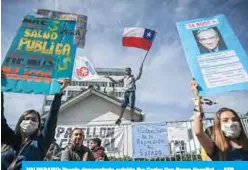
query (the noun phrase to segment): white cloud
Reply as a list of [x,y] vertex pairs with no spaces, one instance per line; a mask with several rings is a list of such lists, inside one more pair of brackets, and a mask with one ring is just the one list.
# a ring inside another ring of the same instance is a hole
[[20,116],[23,113],[27,110],[32,109],[39,111],[41,114],[42,109],[42,105],[44,100],[44,96],[40,95],[32,94],[12,93],[4,93],[4,103],[5,111],[4,109],[5,115],[5,116],[7,119],[9,124],[15,124],[17,120]]
[[[148,106],[160,105],[160,109],[149,110],[148,114],[145,109],[144,112],[159,120],[161,114],[165,112],[173,113],[171,119],[178,119],[182,113],[177,109],[178,107],[185,112],[190,114],[189,104],[192,96],[189,84],[191,77],[184,53],[181,48],[181,43],[178,38],[175,22],[184,19],[192,19],[198,17],[200,12],[206,9],[217,10],[213,5],[209,4],[207,8],[207,1],[196,2],[199,7],[193,6],[196,1],[190,0],[164,1],[159,5],[146,1],[141,0],[133,1],[117,1],[113,0],[103,1],[89,0],[91,1],[76,0],[72,1],[64,0],[38,0],[34,1],[24,1],[28,3],[21,1],[8,4],[8,11],[5,11],[5,16],[11,18],[11,23],[8,19],[4,19],[4,23],[11,27],[12,22],[20,22],[21,16],[27,13],[29,9],[39,8],[54,9],[62,11],[84,14],[88,16],[88,31],[86,37],[86,48],[77,50],[77,55],[82,55],[89,58],[95,67],[122,67],[131,66],[135,74],[136,73],[145,54],[145,51],[139,49],[127,48],[122,47],[121,42],[123,28],[130,26],[142,26],[155,29],[159,32],[145,63],[143,75],[141,79],[137,84],[137,97],[138,103]],[[8,109],[8,116],[11,121],[24,111],[31,108],[36,108],[38,111],[43,101],[43,96],[32,95],[32,97],[21,94],[14,94],[6,98],[6,112]],[[247,93],[236,93],[220,94],[213,98],[221,102],[225,106],[231,107],[239,111],[245,111],[248,102]],[[11,39],[10,37],[14,37],[17,28],[9,29],[3,26],[2,35],[7,35],[2,37],[2,56],[6,55],[7,49],[10,45]],[[170,108],[161,107],[162,104],[170,105]],[[12,14],[18,9],[18,16]],[[2,3],[3,8],[6,1]],[[15,107],[11,106],[16,103]],[[218,7],[221,8],[227,5]],[[241,28],[244,32],[244,27]]]

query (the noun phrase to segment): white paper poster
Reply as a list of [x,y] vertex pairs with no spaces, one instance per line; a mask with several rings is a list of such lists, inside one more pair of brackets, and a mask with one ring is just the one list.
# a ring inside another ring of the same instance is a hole
[[169,143],[171,141],[185,141],[189,140],[188,129],[185,127],[167,127],[168,135],[168,139]]
[[168,151],[167,136],[165,123],[155,123],[153,124],[149,123],[136,123],[132,125],[133,143],[133,158],[153,158],[164,157],[168,155]]

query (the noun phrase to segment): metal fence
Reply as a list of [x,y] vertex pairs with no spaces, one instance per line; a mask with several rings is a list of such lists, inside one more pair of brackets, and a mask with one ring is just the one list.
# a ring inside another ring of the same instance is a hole
[[[132,155],[133,151],[132,144],[132,123],[124,123],[119,126],[105,124],[101,124],[97,124],[85,125],[83,129],[85,130],[86,140],[86,146],[91,138],[98,137],[103,140],[103,146],[107,148],[106,153],[111,160],[132,160]],[[193,123],[192,119],[187,121],[177,121],[165,122],[165,128],[168,133],[168,127],[183,128],[187,129],[187,137],[179,140],[177,140],[175,136],[176,140],[172,140],[167,138],[167,143],[168,153],[166,157],[164,158],[148,159],[151,160],[157,160],[178,161],[182,161],[201,160],[200,151],[201,147],[193,131]],[[116,142],[113,138],[110,133],[104,133],[97,130],[98,129],[106,129],[106,131],[109,129],[113,131],[116,129],[123,132],[123,137],[117,140],[123,140],[121,149],[117,149],[115,143],[120,143],[116,145],[121,145],[121,142],[119,141]],[[242,117],[241,119],[244,129],[248,137],[248,117]],[[213,125],[213,119],[205,119],[203,122],[205,128]],[[94,133],[89,133],[87,129],[93,129]],[[141,161],[146,159],[136,159]]]

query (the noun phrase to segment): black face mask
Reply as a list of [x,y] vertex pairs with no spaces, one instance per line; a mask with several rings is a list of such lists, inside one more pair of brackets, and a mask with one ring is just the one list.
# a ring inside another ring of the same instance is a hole
[[131,75],[131,73],[132,72],[128,71],[127,70],[126,75]]

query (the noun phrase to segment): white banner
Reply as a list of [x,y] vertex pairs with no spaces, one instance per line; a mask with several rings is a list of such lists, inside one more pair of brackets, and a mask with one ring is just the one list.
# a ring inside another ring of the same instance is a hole
[[168,153],[168,145],[166,141],[167,136],[166,133],[166,128],[165,123],[155,123],[153,124],[149,123],[143,124],[145,123],[135,123],[137,124],[133,124],[132,128],[133,140],[133,158],[153,158],[164,157],[169,154]]
[[185,127],[167,127],[168,135],[168,139],[169,143],[171,141],[188,141],[189,139],[188,129]]
[[75,127],[80,128],[84,131],[85,136],[85,140],[84,145],[87,146],[89,145],[89,141],[93,138],[98,138],[102,140],[102,145],[107,153],[118,152],[124,151],[123,150],[124,132],[124,128],[122,127],[118,127],[112,126],[114,127],[108,126],[91,126],[85,127],[87,126],[77,125],[79,126],[73,125],[69,126],[69,125],[62,126],[58,125],[56,129],[55,140],[56,138],[56,143],[63,149],[67,146],[70,141],[72,131]]
[[84,81],[93,79],[97,79],[100,78],[92,65],[89,60],[85,57],[77,56],[75,59],[73,73],[72,80],[79,81]]

